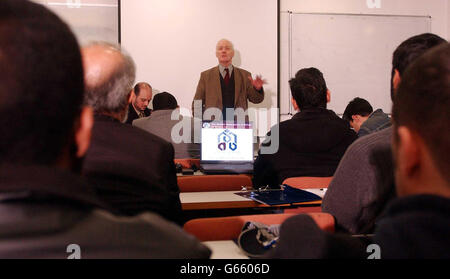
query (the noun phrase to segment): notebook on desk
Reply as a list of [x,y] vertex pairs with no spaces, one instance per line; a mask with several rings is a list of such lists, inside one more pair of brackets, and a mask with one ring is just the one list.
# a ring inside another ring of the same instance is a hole
[[253,152],[253,130],[252,123],[245,123],[241,124],[225,122],[203,122],[201,132],[201,153],[200,168],[205,173],[212,174],[241,173],[253,173],[253,163],[254,159]]
[[274,205],[291,204],[305,202],[318,201],[322,199],[320,196],[310,192],[292,187],[287,185],[282,185],[282,189],[278,189],[256,190],[252,191],[240,192],[234,193],[236,194],[256,201],[265,204],[270,205]]

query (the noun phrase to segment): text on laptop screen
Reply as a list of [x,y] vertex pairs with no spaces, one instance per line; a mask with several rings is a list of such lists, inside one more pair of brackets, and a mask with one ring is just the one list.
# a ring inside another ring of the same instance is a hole
[[251,124],[238,124],[206,122],[202,124],[201,139],[201,157],[202,161],[253,161],[253,130]]

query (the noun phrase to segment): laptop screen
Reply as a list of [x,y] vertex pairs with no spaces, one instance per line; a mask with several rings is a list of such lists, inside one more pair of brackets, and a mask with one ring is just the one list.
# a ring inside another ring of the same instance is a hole
[[202,122],[201,139],[201,161],[246,161],[253,162],[253,132],[252,123],[238,124],[234,123],[210,122]]

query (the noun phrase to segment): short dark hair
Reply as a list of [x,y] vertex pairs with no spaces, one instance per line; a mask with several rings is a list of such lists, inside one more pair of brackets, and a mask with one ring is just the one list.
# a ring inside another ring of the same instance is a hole
[[60,157],[63,149],[67,146],[73,146],[74,124],[80,113],[82,104],[84,87],[82,61],[79,47],[76,39],[68,26],[52,12],[41,5],[22,0],[2,0],[0,7],[0,118],[0,163],[29,164],[54,164]]
[[305,68],[300,70],[296,73],[295,77],[288,81],[291,89],[292,95],[300,109],[317,108],[317,107],[326,108],[327,100],[327,86],[322,73],[318,69],[314,68]]
[[172,109],[170,110],[176,109],[178,105],[176,100],[174,96],[171,94],[167,92],[162,92],[155,95],[152,102],[153,104],[153,109],[154,111],[161,110],[167,110]]
[[398,71],[401,76],[409,64],[411,63],[429,49],[435,46],[446,42],[446,40],[434,34],[428,33],[422,33],[424,34],[417,35],[410,38],[401,43],[396,49],[393,54],[392,64],[391,81],[391,99],[394,100],[393,78],[396,70]]
[[373,108],[372,107],[368,101],[362,98],[357,97],[350,101],[345,110],[342,118],[347,121],[352,121],[352,115],[368,116],[369,115],[373,112]]
[[422,56],[410,65],[406,70],[404,74],[394,101],[393,110],[393,121],[395,126],[406,126],[417,133],[424,141],[426,145],[429,149],[432,157],[442,175],[450,182],[450,158],[448,155],[450,152],[450,129],[449,129],[450,117],[450,44],[447,43],[434,48]]
[[135,85],[133,90],[137,98],[140,94],[140,91],[142,87],[146,86],[150,88],[152,87],[147,83],[145,82],[140,82]]

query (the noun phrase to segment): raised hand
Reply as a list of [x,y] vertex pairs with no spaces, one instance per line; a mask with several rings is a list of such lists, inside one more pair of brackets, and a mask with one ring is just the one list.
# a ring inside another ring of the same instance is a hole
[[252,85],[255,89],[259,91],[262,87],[264,83],[265,84],[268,82],[265,80],[263,80],[261,75],[256,75],[256,78],[254,79],[250,76],[248,76],[248,78],[250,81]]

